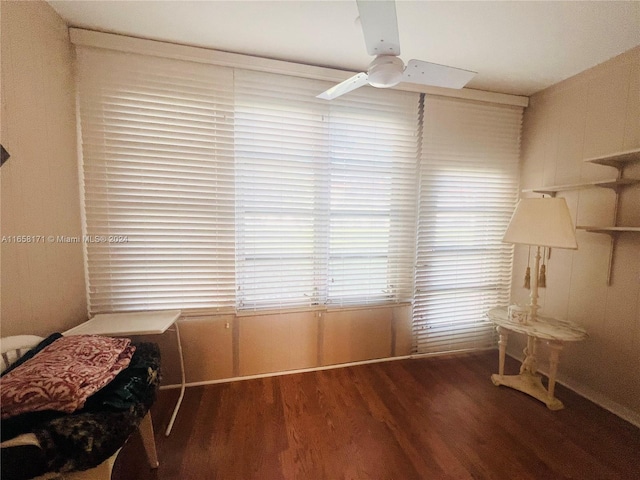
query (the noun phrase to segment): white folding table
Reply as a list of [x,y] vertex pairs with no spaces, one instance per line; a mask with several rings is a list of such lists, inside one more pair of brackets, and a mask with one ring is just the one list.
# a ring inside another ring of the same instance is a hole
[[63,333],[64,336],[75,335],[94,335],[121,336],[146,335],[162,334],[173,325],[175,330],[179,355],[181,374],[181,387],[180,394],[165,433],[168,437],[170,433],[185,393],[185,380],[184,361],[177,319],[181,316],[181,310],[171,310],[169,311],[158,311],[127,313],[99,314],[87,321]]

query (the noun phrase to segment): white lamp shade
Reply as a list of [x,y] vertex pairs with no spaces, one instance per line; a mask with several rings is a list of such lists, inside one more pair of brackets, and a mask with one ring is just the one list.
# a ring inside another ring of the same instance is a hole
[[502,241],[508,243],[571,249],[578,249],[573,225],[568,207],[564,198],[526,198],[519,201],[513,214]]

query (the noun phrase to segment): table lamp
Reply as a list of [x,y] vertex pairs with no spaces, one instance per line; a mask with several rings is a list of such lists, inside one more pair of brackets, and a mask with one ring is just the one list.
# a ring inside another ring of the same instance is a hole
[[536,251],[533,276],[531,287],[530,302],[528,306],[528,319],[531,323],[536,321],[538,308],[538,293],[540,269],[541,247],[572,249],[577,249],[576,239],[570,213],[564,198],[527,198],[519,200],[503,238],[503,242],[537,247]]

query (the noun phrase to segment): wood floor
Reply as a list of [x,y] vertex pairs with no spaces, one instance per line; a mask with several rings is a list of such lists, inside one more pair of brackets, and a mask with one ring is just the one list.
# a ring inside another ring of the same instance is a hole
[[[553,413],[542,404],[517,391],[493,385],[488,377],[497,370],[497,352],[397,361],[208,386],[188,388],[170,438],[163,434],[177,395],[176,390],[162,391],[153,411],[160,466],[156,472],[148,469],[140,440],[134,435],[119,455],[112,478],[116,480],[271,479],[377,479],[407,480],[412,479],[581,479],[640,479],[640,430],[561,386],[556,391],[567,408]],[[518,363],[509,359],[506,372],[517,373]]]

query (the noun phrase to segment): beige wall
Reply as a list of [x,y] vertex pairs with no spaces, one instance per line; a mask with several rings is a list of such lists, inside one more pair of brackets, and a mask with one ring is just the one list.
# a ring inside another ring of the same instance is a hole
[[[590,335],[588,340],[565,348],[560,366],[560,377],[566,384],[603,405],[640,424],[640,233],[625,233],[620,235],[614,259],[611,285],[607,287],[606,280],[610,241],[608,236],[577,230],[578,251],[553,250],[548,268],[546,289],[541,290],[540,302],[545,313],[574,321],[585,327]],[[584,163],[583,159],[640,147],[640,46],[620,56],[558,84],[533,96],[524,115],[521,184],[524,189],[540,186],[573,184],[600,179],[616,178],[615,168]],[[612,225],[616,194],[610,189],[590,188],[558,193],[565,198],[578,225]],[[626,188],[620,196],[619,225],[640,226],[640,185]],[[513,300],[526,304],[528,291],[521,287],[526,265],[526,248],[517,247],[512,290]],[[625,176],[640,179],[640,163],[626,169]],[[510,352],[520,357],[523,344],[511,345]]]
[[1,189],[1,236],[32,235],[44,236],[38,243],[27,244],[1,243],[1,332],[3,336],[29,333],[42,335],[66,329],[86,319],[86,308],[82,248],[81,244],[65,244],[48,241],[46,236],[81,236],[81,224],[77,166],[74,88],[72,68],[72,51],[65,24],[49,5],[42,1],[26,2],[1,1],[0,5],[1,27],[1,87],[2,93],[1,142],[12,156],[0,171]]

